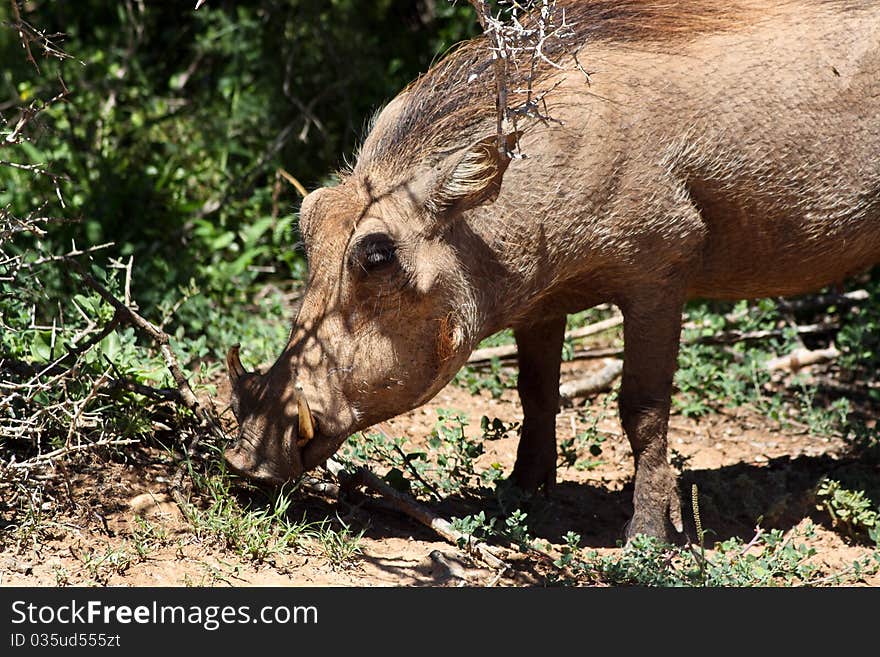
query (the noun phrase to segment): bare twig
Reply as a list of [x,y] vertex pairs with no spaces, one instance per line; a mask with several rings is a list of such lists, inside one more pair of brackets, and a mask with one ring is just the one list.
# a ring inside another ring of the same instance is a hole
[[[683,341],[683,344],[727,345],[749,341],[758,341],[776,337],[781,337],[792,331],[798,336],[827,334],[839,329],[840,325],[834,321],[824,323],[783,328],[749,331],[730,330]],[[496,359],[504,361],[515,359],[518,355],[517,345],[512,344],[495,347],[489,347],[475,350],[468,359],[467,363],[471,365],[481,365]],[[616,317],[567,333],[565,338],[572,340],[596,334],[623,324],[622,317]],[[611,347],[579,350],[572,354],[572,360],[602,358],[621,355],[624,349]]]
[[122,319],[147,334],[159,347],[168,368],[179,390],[182,403],[210,426],[216,426],[216,419],[206,412],[195,396],[171,346],[170,339],[166,333],[119,300],[94,278],[75,260],[67,261],[77,273],[81,280],[117,311]]
[[142,441],[135,439],[122,439],[110,440],[108,439],[95,442],[63,447],[37,456],[32,459],[18,463],[14,462],[6,466],[14,469],[29,468],[36,466],[71,453],[86,450],[102,447],[122,446],[127,445],[138,444]]
[[[172,348],[169,336],[161,329],[144,318],[131,307],[120,301],[95,279],[76,261],[70,259],[70,263],[84,283],[96,292],[119,313],[122,319],[148,335],[159,347],[168,368],[175,382],[181,403],[193,413],[203,426],[216,436],[224,440],[226,436],[216,417],[199,402],[191,388]],[[187,466],[200,442],[201,434],[194,434],[186,451],[186,457],[179,464],[170,484],[171,493],[177,504],[183,509],[187,502],[182,492],[183,480]]]
[[38,73],[42,73],[32,54],[30,44],[33,39],[29,26],[23,21],[20,14],[20,10],[18,6],[18,0],[11,0],[12,11],[15,27],[17,28],[22,46],[26,52],[26,58],[34,67]]
[[31,44],[36,44],[42,49],[44,56],[60,59],[66,59],[71,57],[54,43],[53,39],[61,35],[48,35],[44,32],[37,29],[22,18],[20,11],[18,0],[10,0],[12,9],[12,25],[18,32],[27,60],[34,66],[39,74],[41,71],[32,53]]

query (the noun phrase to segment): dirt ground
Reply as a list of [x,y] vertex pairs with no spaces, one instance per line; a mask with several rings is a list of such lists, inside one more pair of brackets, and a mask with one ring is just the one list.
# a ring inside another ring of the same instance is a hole
[[[549,580],[539,564],[510,553],[513,570],[501,576],[473,562],[430,530],[393,511],[368,504],[354,507],[310,494],[298,498],[296,511],[313,520],[340,514],[356,531],[365,527],[360,556],[344,567],[336,567],[319,551],[305,550],[258,564],[220,549],[215,543],[195,537],[167,493],[175,463],[162,451],[144,448],[125,463],[95,462],[74,472],[48,472],[49,482],[68,481],[41,505],[51,531],[29,544],[7,546],[0,558],[0,586],[110,585],[115,586],[379,586],[544,585]],[[791,530],[812,521],[818,527],[807,543],[818,551],[814,558],[828,574],[839,571],[872,550],[844,539],[816,509],[813,490],[821,476],[848,476],[866,466],[848,457],[842,440],[812,437],[796,429],[781,430],[777,423],[744,411],[714,414],[698,421],[676,416],[672,417],[669,435],[674,458],[684,464],[681,479],[683,498],[688,499],[693,483],[698,486],[702,524],[711,541],[737,536],[748,542],[760,517],[762,527]],[[560,468],[554,495],[532,504],[528,522],[531,534],[558,547],[569,529],[582,534],[582,546],[605,552],[617,551],[631,507],[633,465],[630,451],[616,416],[616,405],[609,404],[598,428],[608,433],[595,469]],[[479,417],[485,415],[511,422],[522,420],[516,392],[508,389],[499,400],[450,385],[426,406],[389,421],[389,427],[415,444],[423,443],[435,421],[437,408],[456,409],[470,416],[469,434],[480,436]],[[162,526],[172,539],[139,558],[125,558],[114,564],[114,549],[124,551],[139,514]],[[603,411],[603,395],[561,412],[556,422],[560,441],[594,413]],[[517,437],[488,442],[481,462],[499,462],[509,472],[514,461]],[[473,502],[451,498],[432,508],[446,518],[480,511]],[[566,363],[563,380],[586,374],[600,363]],[[880,586],[880,576],[870,575],[854,584]],[[694,536],[692,517],[688,535]]]

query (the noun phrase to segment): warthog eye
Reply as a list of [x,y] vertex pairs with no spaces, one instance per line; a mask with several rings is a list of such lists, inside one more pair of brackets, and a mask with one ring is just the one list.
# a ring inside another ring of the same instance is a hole
[[394,241],[389,235],[382,233],[371,233],[360,239],[355,246],[350,256],[350,266],[357,271],[370,274],[397,264],[397,249]]

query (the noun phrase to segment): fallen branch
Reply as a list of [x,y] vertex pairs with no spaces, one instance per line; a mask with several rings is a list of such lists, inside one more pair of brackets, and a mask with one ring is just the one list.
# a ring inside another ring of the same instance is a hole
[[[774,337],[782,337],[792,329],[786,328],[749,331],[732,330],[682,341],[682,344],[728,345],[742,342],[763,340]],[[495,359],[506,361],[515,359],[518,355],[516,344],[511,344],[475,350],[468,359],[467,364],[479,366],[484,365]],[[577,350],[571,355],[571,360],[591,359],[621,356],[624,352],[623,348],[608,347],[591,349]],[[834,322],[793,327],[798,336],[827,334],[839,329],[840,325]],[[617,320],[617,324],[611,325],[612,319],[604,320],[609,326],[600,326],[603,322],[583,328],[584,333],[569,339],[574,339],[606,330],[622,323],[622,318],[611,318]],[[593,326],[599,330],[588,332]]]
[[[496,346],[474,350],[468,360],[468,364],[487,362],[496,358],[501,359],[508,359],[517,356],[518,352],[515,344]],[[572,341],[595,335],[622,325],[623,319],[620,315],[564,333],[566,340]]]
[[[762,340],[773,337],[782,337],[793,329],[787,328],[747,331],[726,331],[706,336],[701,336],[694,340],[685,341],[686,344],[731,344],[741,342]],[[840,328],[839,324],[832,322],[817,324],[793,327],[794,332],[799,336],[810,335],[818,335],[833,332]]]
[[333,459],[328,459],[326,468],[341,482],[342,488],[356,488],[362,486],[378,494],[395,509],[434,531],[443,538],[457,547],[465,546],[468,552],[493,568],[506,570],[511,569],[509,565],[494,553],[490,546],[456,530],[448,521],[438,516],[410,496],[393,488],[372,472],[364,467],[359,467],[352,472],[346,470],[344,466]]
[[833,344],[827,348],[811,350],[804,348],[800,348],[787,355],[768,360],[765,364],[766,369],[772,371],[784,370],[795,372],[801,368],[810,365],[829,362],[834,360],[841,355],[839,351]]
[[[777,304],[780,310],[790,313],[812,311],[828,308],[829,306],[846,307],[853,306],[870,299],[869,293],[863,289],[858,289],[842,294],[834,293],[814,295],[800,299],[791,300],[783,299],[778,299]],[[738,311],[726,314],[723,317],[726,324],[736,324],[750,315],[751,307]],[[691,321],[684,321],[683,329],[694,329],[699,328],[698,323]]]
[[602,370],[590,376],[561,384],[559,390],[560,400],[563,405],[570,404],[572,400],[608,390],[612,384],[622,372],[623,362],[618,359],[609,359]]
[[846,307],[858,304],[869,299],[870,295],[864,288],[842,294],[834,293],[816,295],[801,299],[791,300],[779,299],[779,306],[787,310],[798,312],[817,310],[834,306]]
[[622,357],[624,353],[623,347],[610,347],[606,348],[594,348],[575,351],[569,360],[582,360],[617,357]]

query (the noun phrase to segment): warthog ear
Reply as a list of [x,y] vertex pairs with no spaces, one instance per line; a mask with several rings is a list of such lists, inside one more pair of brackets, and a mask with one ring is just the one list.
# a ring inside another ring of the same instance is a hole
[[500,190],[503,176],[512,158],[510,155],[515,147],[519,135],[516,133],[506,136],[505,152],[500,152],[498,145],[498,137],[494,135],[480,140],[465,149],[455,152],[438,165],[431,188],[425,201],[427,208],[438,214],[456,214],[495,200]]

